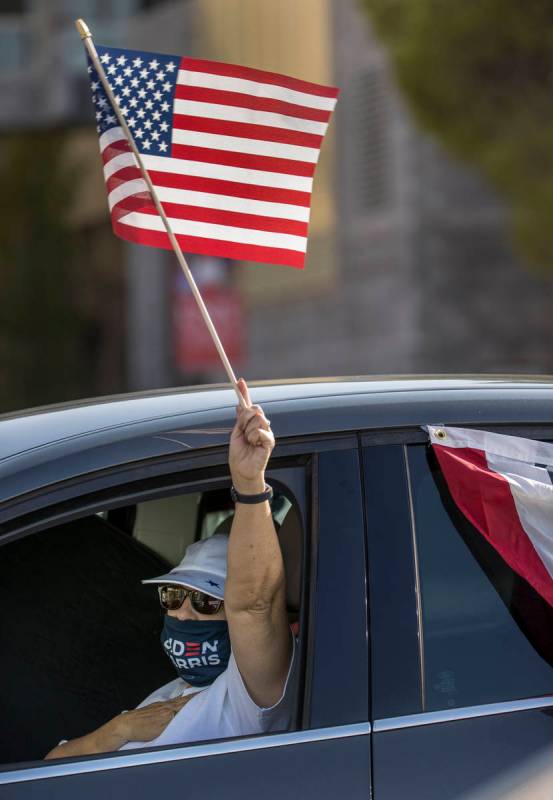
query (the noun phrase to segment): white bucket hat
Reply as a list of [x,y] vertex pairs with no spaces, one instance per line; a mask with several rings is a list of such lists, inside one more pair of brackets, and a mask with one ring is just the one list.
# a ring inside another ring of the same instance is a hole
[[154,578],[142,580],[142,584],[176,584],[195,589],[210,595],[223,601],[226,580],[227,564],[228,534],[216,534],[208,538],[189,545],[181,562],[168,573]]

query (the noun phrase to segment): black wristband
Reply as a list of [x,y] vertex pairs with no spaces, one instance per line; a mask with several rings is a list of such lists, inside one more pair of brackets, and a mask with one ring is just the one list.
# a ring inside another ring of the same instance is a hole
[[230,491],[233,502],[237,502],[245,504],[255,504],[262,503],[266,501],[271,501],[273,497],[273,488],[266,483],[264,492],[252,495],[246,494],[240,494],[232,484]]

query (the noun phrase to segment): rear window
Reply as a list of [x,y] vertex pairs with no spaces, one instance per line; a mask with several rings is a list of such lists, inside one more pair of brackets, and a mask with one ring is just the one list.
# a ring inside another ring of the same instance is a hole
[[425,446],[408,447],[408,458],[421,589],[425,708],[430,711],[534,697],[553,693],[553,609],[521,578],[510,569],[496,552],[458,510],[451,499],[433,453]]

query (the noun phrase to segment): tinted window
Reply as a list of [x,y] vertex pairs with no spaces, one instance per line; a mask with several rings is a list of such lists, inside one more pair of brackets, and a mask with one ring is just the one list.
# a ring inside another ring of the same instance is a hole
[[528,584],[511,570],[475,528],[469,524],[453,504],[433,455],[425,446],[412,446],[408,450],[421,587],[426,709],[433,710],[511,700],[548,694],[553,691],[553,649],[552,645],[553,611]]

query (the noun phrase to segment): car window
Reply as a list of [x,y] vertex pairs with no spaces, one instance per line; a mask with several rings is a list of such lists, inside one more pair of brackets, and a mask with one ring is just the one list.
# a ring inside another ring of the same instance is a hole
[[408,447],[408,460],[421,591],[425,709],[435,710],[513,700],[549,694],[553,691],[553,649],[551,643],[553,611],[524,580],[516,575],[453,504],[433,453],[424,446]]
[[[163,619],[155,586],[141,584],[142,579],[163,574],[179,563],[188,544],[230,528],[233,508],[227,485],[216,489],[211,482],[202,491],[195,482],[193,491],[146,499],[111,507],[0,545],[0,593],[4,606],[0,637],[2,657],[2,723],[9,736],[0,737],[0,764],[40,759],[62,739],[72,739],[90,732],[123,711],[135,708],[150,693],[178,677],[159,643]],[[303,549],[303,513],[292,491],[280,479],[275,481],[275,521],[285,562],[289,618],[291,625],[299,619]],[[290,468],[281,472],[303,481],[303,468]]]

